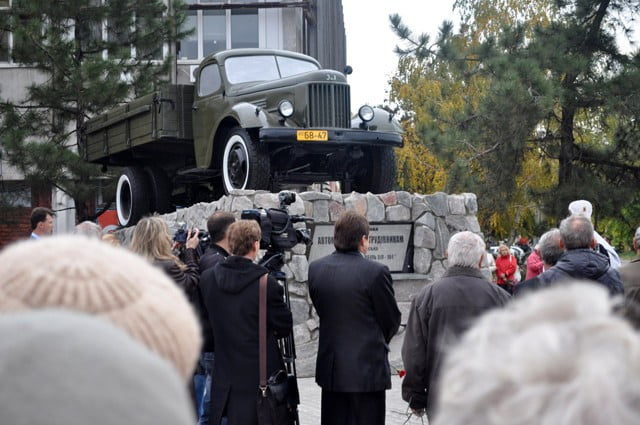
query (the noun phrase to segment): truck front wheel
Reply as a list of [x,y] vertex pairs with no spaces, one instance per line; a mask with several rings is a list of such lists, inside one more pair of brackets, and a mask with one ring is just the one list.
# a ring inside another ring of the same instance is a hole
[[362,193],[370,192],[376,194],[385,193],[393,190],[395,185],[396,175],[396,157],[392,147],[380,147],[378,148],[372,148],[365,153],[365,172],[361,172],[356,178],[353,185],[353,190]]
[[126,167],[118,180],[116,192],[116,207],[119,224],[123,226],[130,226],[136,223],[141,218],[150,211],[149,186],[148,176],[142,167]]
[[238,189],[268,189],[270,180],[270,161],[267,153],[262,149],[252,140],[247,131],[240,127],[234,127],[227,133],[222,163],[222,171],[224,191],[228,194],[232,191]]

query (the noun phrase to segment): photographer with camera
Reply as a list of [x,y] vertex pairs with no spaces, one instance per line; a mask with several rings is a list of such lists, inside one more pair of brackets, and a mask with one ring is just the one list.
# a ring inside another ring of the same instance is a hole
[[155,265],[163,269],[166,274],[184,291],[188,298],[192,300],[193,290],[198,286],[200,274],[196,258],[195,251],[200,242],[197,229],[187,231],[183,256],[184,262],[179,259],[173,252],[172,239],[166,222],[160,216],[149,216],[140,220],[134,230],[130,246],[131,251],[139,254]]
[[[261,234],[260,225],[254,220],[239,220],[229,227],[229,247],[232,255],[212,269],[207,269],[203,274],[200,290],[213,332],[216,359],[214,364],[210,422],[217,425],[226,416],[228,425],[255,425],[259,422],[256,403],[259,381],[259,342],[258,335],[259,279],[270,271],[266,268],[254,263],[260,249]],[[267,376],[285,368],[277,339],[290,335],[292,328],[292,316],[283,299],[284,291],[273,276],[267,278],[266,299],[266,370]]]

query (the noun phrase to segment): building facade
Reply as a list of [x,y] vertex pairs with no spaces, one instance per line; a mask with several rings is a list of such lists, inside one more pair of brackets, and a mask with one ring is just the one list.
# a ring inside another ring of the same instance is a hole
[[[221,50],[248,47],[283,49],[308,54],[319,60],[323,67],[343,71],[346,64],[346,42],[341,0],[185,0],[187,11],[186,29],[194,29],[193,34],[172,46],[164,46],[163,54],[177,58],[171,72],[171,81],[183,84],[193,83],[193,71],[204,57]],[[55,233],[69,233],[76,222],[72,199],[54,188],[34,188],[26,186],[19,171],[9,165],[2,156],[2,150],[0,145],[0,195],[23,213],[12,213],[12,217],[1,217],[0,226],[0,248],[13,240],[28,236],[24,229],[25,217],[34,206],[48,206],[57,212]],[[33,69],[12,61],[11,51],[13,40],[12,34],[0,30],[0,101],[18,102],[25,98],[27,86],[44,81],[45,77]],[[0,11],[9,9],[13,0],[0,0]],[[19,227],[11,223],[22,223]],[[167,7],[173,7],[170,0]]]

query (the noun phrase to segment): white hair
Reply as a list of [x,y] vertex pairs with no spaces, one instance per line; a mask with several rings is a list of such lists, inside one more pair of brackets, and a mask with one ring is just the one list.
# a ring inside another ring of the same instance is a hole
[[504,309],[492,311],[480,318],[446,359],[442,374],[434,425],[636,425],[640,417],[640,337],[625,320],[612,314],[612,301],[605,289],[592,283],[577,282],[542,290],[516,300]]
[[449,267],[454,266],[480,268],[480,261],[485,253],[485,242],[476,234],[468,231],[465,231],[454,234],[449,241],[447,251],[447,259]]
[[92,238],[96,238],[100,239],[102,236],[102,228],[96,223],[87,220],[77,224],[74,230],[74,234],[83,235]]

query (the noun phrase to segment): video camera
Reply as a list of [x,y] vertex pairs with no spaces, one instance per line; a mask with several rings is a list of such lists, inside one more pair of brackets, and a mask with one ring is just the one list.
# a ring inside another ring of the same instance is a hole
[[299,215],[289,215],[287,207],[297,200],[294,192],[281,192],[278,197],[279,198],[280,208],[261,209],[253,209],[243,210],[241,214],[241,219],[249,219],[257,221],[261,228],[261,236],[260,247],[269,251],[283,252],[292,248],[299,243],[311,244],[311,240],[308,229],[296,229],[293,225],[294,223],[312,220],[311,218]]

